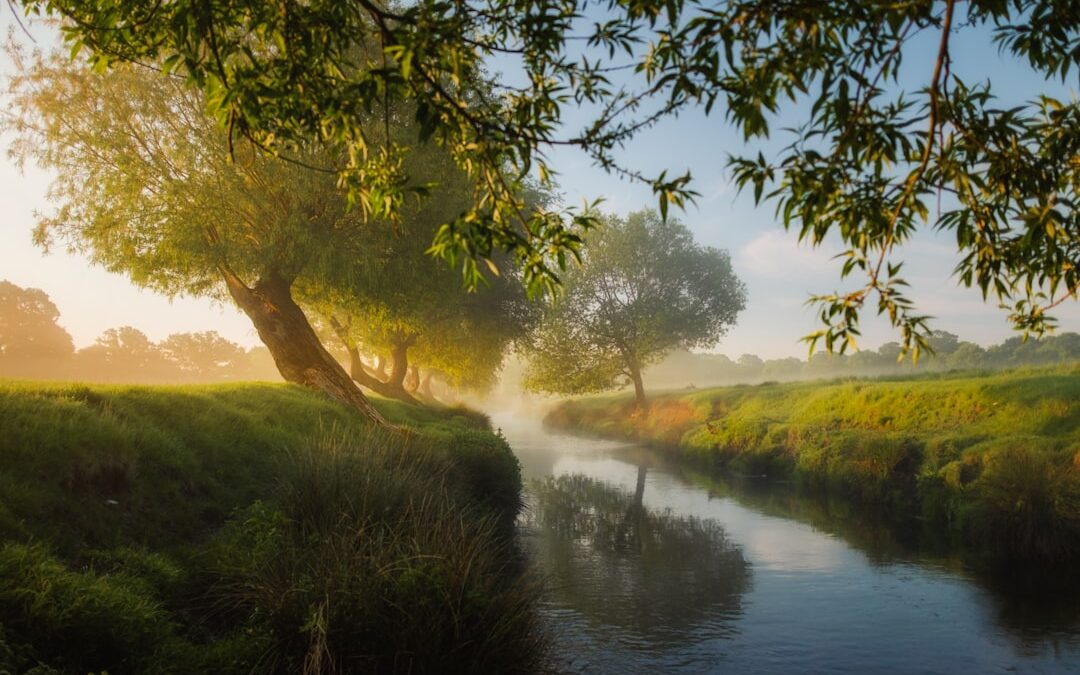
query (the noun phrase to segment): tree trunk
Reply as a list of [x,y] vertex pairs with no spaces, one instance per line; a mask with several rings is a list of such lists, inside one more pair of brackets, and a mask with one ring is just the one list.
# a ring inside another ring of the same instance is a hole
[[383,396],[396,399],[409,404],[419,405],[419,401],[404,387],[396,387],[392,384],[378,379],[368,373],[356,348],[350,348],[350,371],[354,379],[360,384]]
[[287,381],[323,392],[343,404],[359,411],[381,426],[390,426],[335,359],[325,350],[304,314],[291,296],[291,281],[274,272],[265,275],[249,287],[227,268],[221,269],[231,296],[244,313],[251,319],[262,341],[269,350],[282,377]]
[[392,367],[387,381],[380,384],[379,393],[385,396],[397,399],[410,404],[417,405],[422,404],[405,388],[405,379],[409,371],[407,351],[414,342],[414,338],[400,336],[393,341],[391,356],[392,356]]
[[392,360],[391,370],[388,379],[388,384],[404,391],[404,381],[408,371],[408,349],[412,342],[402,337],[393,341],[391,354]]
[[349,355],[349,373],[354,381],[361,385],[372,389],[378,392],[378,387],[384,383],[372,376],[365,367],[357,346],[355,345],[345,344]]
[[419,368],[414,364],[409,366],[408,373],[403,384],[405,389],[411,394],[416,394],[419,388],[420,380]]
[[639,411],[644,410],[647,406],[647,402],[640,369],[635,366],[630,369],[629,374],[635,390],[635,406]]
[[376,356],[376,362],[374,370],[377,378],[384,382],[388,381],[388,377],[386,369],[386,359],[382,354]]
[[349,373],[355,382],[385,397],[397,399],[410,404],[419,404],[417,400],[402,388],[397,388],[381,380],[370,374],[364,364],[355,341],[350,336],[348,326],[344,325],[334,317],[330,317],[329,322],[336,335],[346,348],[349,355]]

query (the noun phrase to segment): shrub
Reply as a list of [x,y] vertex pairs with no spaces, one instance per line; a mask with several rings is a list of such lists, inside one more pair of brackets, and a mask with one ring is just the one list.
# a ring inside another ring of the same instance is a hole
[[161,647],[173,633],[174,626],[156,598],[146,593],[142,585],[123,575],[97,575],[91,572],[73,572],[43,546],[9,543],[0,548],[0,623],[27,639],[38,655],[62,654],[62,659],[50,665],[82,672],[105,670],[116,673],[145,672],[155,657],[155,650]]
[[991,550],[1010,558],[1033,558],[1051,561],[1067,559],[1076,555],[1080,548],[1080,471],[1073,465],[1069,453],[1056,456],[1035,451],[1027,447],[1014,447],[999,451],[987,457],[983,471],[969,489],[973,492],[964,522]]

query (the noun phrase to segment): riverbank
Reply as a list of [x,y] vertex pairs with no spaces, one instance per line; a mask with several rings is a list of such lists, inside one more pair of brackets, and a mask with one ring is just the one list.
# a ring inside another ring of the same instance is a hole
[[637,412],[629,394],[565,401],[550,412],[545,421],[555,428],[647,443],[683,460],[736,473],[796,479],[821,485],[861,502],[913,513],[995,558],[1061,563],[1080,558],[1080,370],[1015,372],[977,377],[772,384],[663,393],[653,396],[646,412]]
[[463,410],[429,410],[380,400],[375,403],[386,418],[415,432],[407,437],[374,431],[361,417],[316,394],[288,385],[245,384],[192,387],[116,387],[0,382],[0,672],[211,672],[527,672],[537,667],[542,647],[533,612],[534,588],[519,575],[507,528],[520,507],[521,478],[516,458],[482,415]]

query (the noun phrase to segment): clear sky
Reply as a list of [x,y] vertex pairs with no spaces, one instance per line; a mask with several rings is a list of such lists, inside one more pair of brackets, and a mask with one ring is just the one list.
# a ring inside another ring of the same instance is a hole
[[[806,355],[800,337],[817,328],[815,314],[804,303],[809,294],[851,288],[857,279],[841,286],[836,262],[830,259],[839,249],[802,247],[776,223],[771,205],[755,207],[750,195],[737,195],[725,172],[725,157],[742,149],[741,137],[719,118],[693,113],[668,121],[635,141],[621,156],[626,164],[648,174],[667,168],[672,174],[691,169],[701,199],[679,216],[693,230],[700,243],[727,249],[749,292],[748,308],[716,350],[734,357],[749,352],[768,358]],[[49,175],[31,167],[22,172],[5,156],[9,138],[0,136],[5,153],[0,159],[0,279],[45,290],[60,309],[62,323],[82,347],[106,329],[122,325],[135,326],[156,340],[175,332],[215,330],[231,340],[250,346],[259,341],[249,321],[234,308],[195,298],[170,299],[135,287],[124,277],[92,266],[82,257],[58,249],[45,256],[30,240],[36,212],[48,212]],[[932,325],[986,346],[1012,336],[1004,311],[983,302],[978,291],[959,288],[951,275],[958,258],[948,237],[926,233],[904,247],[901,256],[918,310],[936,317]],[[975,35],[953,45],[954,71],[978,80],[992,72],[997,93],[1020,102],[1049,89],[1069,98],[1077,96],[1077,83],[1046,85],[1019,65],[999,57],[986,35]],[[570,149],[551,153],[567,202],[605,197],[605,209],[621,214],[655,204],[647,188],[623,182],[590,165],[588,159]],[[886,322],[865,314],[862,346],[874,348],[894,338]],[[1080,304],[1068,303],[1057,311],[1061,329],[1080,331]],[[933,46],[928,43],[924,54],[909,58],[907,67],[915,74],[925,67]],[[54,43],[55,37],[46,27],[34,26],[32,30],[40,45]],[[0,57],[0,75],[10,73],[11,65],[6,53]],[[7,7],[0,22],[6,31],[13,23]]]

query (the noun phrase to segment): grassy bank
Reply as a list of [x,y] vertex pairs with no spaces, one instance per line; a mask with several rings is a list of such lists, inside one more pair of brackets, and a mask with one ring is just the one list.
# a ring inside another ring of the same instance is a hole
[[286,385],[231,385],[196,387],[95,387],[0,382],[0,672],[76,673],[193,672],[518,672],[532,669],[540,655],[529,584],[514,572],[515,559],[504,531],[521,498],[518,465],[505,442],[489,431],[484,417],[462,410],[432,411],[378,401],[383,415],[416,431],[408,437],[376,433],[358,416],[318,395]]
[[989,553],[1004,557],[1058,561],[1080,558],[1080,370],[1015,372],[985,376],[909,380],[773,384],[676,392],[654,396],[646,413],[635,412],[631,396],[595,397],[564,402],[550,413],[546,422],[559,428],[646,442],[689,459],[741,473],[790,477],[820,483],[860,500],[913,510]]

